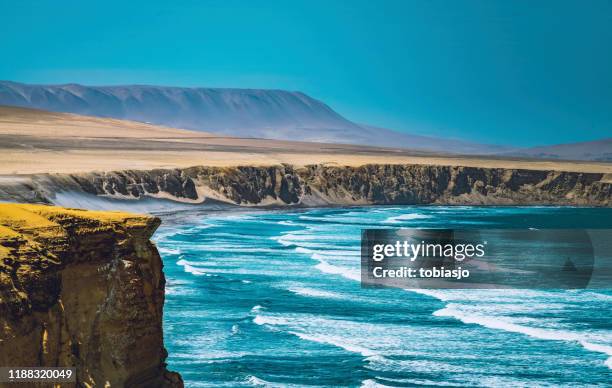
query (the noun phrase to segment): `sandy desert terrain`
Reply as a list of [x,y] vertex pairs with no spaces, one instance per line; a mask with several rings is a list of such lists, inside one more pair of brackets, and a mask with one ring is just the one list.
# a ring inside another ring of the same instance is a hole
[[0,106],[0,175],[21,175],[39,173],[66,173],[128,169],[144,169],[198,166],[272,165],[286,163],[298,166],[319,163],[353,166],[375,163],[393,164],[461,165],[470,167],[517,168],[582,172],[594,172],[612,174],[612,164],[601,162],[546,161],[512,158],[491,158],[436,154],[409,150],[410,144],[400,145],[405,148],[384,148],[349,145],[297,142],[219,136],[212,134],[151,125],[144,123],[49,112],[29,109]]

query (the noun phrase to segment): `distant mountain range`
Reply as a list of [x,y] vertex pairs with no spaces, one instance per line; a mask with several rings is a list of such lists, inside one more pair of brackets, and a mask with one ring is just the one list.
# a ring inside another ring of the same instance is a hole
[[467,142],[407,134],[386,129],[357,124],[346,119],[325,104],[302,93],[279,90],[164,87],[135,85],[129,86],[85,86],[76,84],[54,85],[33,85],[4,81],[0,81],[0,105],[8,105],[102,117],[108,117],[138,121],[187,129],[204,131],[239,137],[267,138],[271,139],[372,145],[460,153],[492,153],[508,149]]
[[594,151],[589,151],[589,146],[580,145],[580,152],[569,145],[547,151],[547,147],[521,150],[495,145],[488,145],[458,140],[416,135],[355,123],[343,117],[324,103],[299,92],[279,90],[207,88],[189,88],[139,85],[115,86],[87,86],[76,84],[52,85],[32,85],[0,80],[0,105],[16,106],[102,117],[132,120],[180,128],[204,131],[239,137],[266,138],[272,139],[372,145],[465,154],[502,154],[515,156],[569,158],[610,160],[610,142],[591,142]]
[[527,148],[504,153],[504,155],[522,157],[545,159],[587,160],[612,162],[612,138],[607,138],[596,141],[582,142],[568,144],[564,144]]

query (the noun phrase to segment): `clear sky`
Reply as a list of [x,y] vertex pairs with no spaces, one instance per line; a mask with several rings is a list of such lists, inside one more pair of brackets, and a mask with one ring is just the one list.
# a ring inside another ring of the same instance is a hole
[[138,84],[289,89],[299,90],[325,102],[352,121],[422,134],[459,138],[482,142],[521,145],[548,144],[612,137],[612,1],[522,1],[518,0],[370,1],[351,0],[263,1],[56,1],[5,1],[0,4],[0,79],[33,83]]

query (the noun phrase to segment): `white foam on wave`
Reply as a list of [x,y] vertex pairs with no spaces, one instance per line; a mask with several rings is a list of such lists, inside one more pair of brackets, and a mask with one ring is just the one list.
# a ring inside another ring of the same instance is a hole
[[325,255],[317,253],[313,253],[310,257],[314,260],[321,262],[323,261],[328,262],[332,262],[338,265],[343,264],[341,265],[346,265],[349,267],[355,266],[354,265],[359,262],[360,257],[359,255],[343,256],[329,255]]
[[158,246],[158,251],[162,254],[174,255],[178,255],[181,254],[181,250],[179,248],[175,248],[161,247]]
[[401,210],[405,210],[405,208],[399,207],[381,207],[383,208],[379,208],[367,209],[371,212],[376,213],[386,213],[390,211]]
[[252,313],[256,313],[262,310],[263,309],[264,309],[261,305],[257,305],[253,307],[252,308],[250,311]]
[[297,253],[309,255],[314,260],[318,261],[322,260],[335,259],[358,259],[360,258],[360,252],[356,251],[348,250],[344,251],[338,250],[315,250],[307,248],[302,247],[298,247],[293,250]]
[[361,253],[359,249],[347,249],[343,250],[337,249],[330,249],[326,250],[316,250],[316,254],[321,257],[325,256],[326,257],[341,257],[360,258],[360,253]]
[[598,292],[587,292],[589,293],[584,293],[589,296],[588,297],[597,299],[609,301],[612,300],[612,295],[602,293]]
[[607,360],[606,360],[604,364],[610,369],[612,369],[612,346],[597,344],[592,343],[587,341],[580,341],[580,344],[587,350],[596,352],[603,353],[609,356]]
[[[605,365],[612,370],[612,346],[602,344],[600,340],[581,333],[557,329],[550,327],[545,328],[528,326],[514,318],[499,315],[513,306],[504,302],[514,303],[517,298],[531,298],[528,302],[539,300],[543,293],[537,292],[505,290],[501,292],[494,290],[484,290],[480,292],[466,292],[442,290],[407,290],[432,297],[447,303],[445,307],[434,312],[433,316],[454,318],[468,324],[475,324],[492,329],[521,334],[544,340],[566,341],[579,344],[586,350],[608,355]],[[305,231],[284,234],[273,239],[286,246],[297,246],[295,252],[307,254],[318,263],[315,268],[324,273],[342,276],[348,280],[361,281],[360,270],[338,265],[343,256],[352,257],[352,254],[341,255],[343,251],[330,249],[335,246],[324,237],[337,237],[327,226],[322,230],[309,228]],[[370,348],[378,349],[379,345],[361,341],[340,332],[335,333],[316,329],[317,325],[332,328],[336,326],[325,323],[306,326],[281,317],[262,316],[262,307],[258,305],[251,308],[251,313],[256,314],[252,321],[258,325],[281,326],[291,334],[305,340],[333,345],[349,351],[361,354],[368,358],[370,362],[380,361],[380,353],[384,353],[383,348],[377,351]],[[288,291],[307,296],[329,298],[342,295],[306,287],[294,287]],[[406,214],[389,218],[383,222],[395,224],[404,221],[433,218],[423,214]],[[483,307],[478,315],[478,308],[471,310],[457,303],[474,301],[478,302],[487,300],[489,305],[473,307]],[[201,275],[206,273],[179,259],[178,264],[184,266],[186,272]],[[597,294],[602,300],[612,296],[605,294]],[[328,234],[322,238],[316,233]],[[499,302],[504,306],[495,306]]]
[[407,291],[429,296],[444,302],[445,301],[449,301],[450,299],[444,292],[436,290],[424,289],[404,289]]
[[332,345],[341,348],[350,352],[360,354],[365,357],[370,357],[379,354],[375,351],[359,345],[348,343],[345,338],[335,336],[327,335],[314,335],[297,332],[293,331],[288,332],[304,340],[325,344]]
[[312,221],[320,221],[324,220],[324,217],[318,216],[301,215],[297,218],[301,220]]
[[[573,342],[580,344],[584,349],[605,354],[609,356],[605,363],[608,368],[612,369],[612,347],[607,345],[591,341],[583,335],[569,331],[546,328],[531,327],[492,315],[482,315],[467,313],[458,309],[456,304],[450,303],[444,308],[435,312],[434,315],[452,317],[466,323],[470,323],[497,330],[517,333],[544,340],[551,340]],[[542,296],[556,298],[556,295],[535,291],[531,292],[527,290],[506,290],[502,293],[491,290],[484,290],[480,292],[459,292],[452,290],[435,290],[415,289],[409,291],[429,296],[444,302],[463,301],[480,301],[484,298],[489,301],[503,303],[504,308],[514,308],[515,312],[527,312],[531,309],[537,307],[532,302],[529,306],[513,305],[517,298],[523,299],[528,298],[535,302]],[[360,270],[333,265],[340,260],[334,260],[334,256],[343,256],[337,251],[327,248],[329,255],[323,253],[324,249],[315,244],[316,236],[297,233],[282,235],[278,241],[287,245],[299,245],[295,252],[311,255],[312,259],[320,262],[314,267],[324,273],[342,276],[348,280],[361,281]],[[347,349],[360,350],[360,347],[347,346],[336,337],[330,336],[315,336],[308,334],[293,332],[302,338],[319,342],[324,342]],[[433,218],[427,215],[415,213],[387,218],[384,222],[393,224],[411,220]],[[598,294],[602,300],[610,296],[604,294]],[[541,302],[536,304],[538,308],[545,306]],[[492,314],[497,306],[491,306]],[[345,254],[346,257],[353,254]]]
[[[428,360],[427,358],[434,353],[417,345],[411,338],[418,338],[421,334],[421,328],[392,323],[388,324],[381,322],[365,322],[358,320],[342,319],[332,316],[328,317],[315,314],[298,314],[261,312],[252,319],[254,324],[265,326],[268,330],[285,332],[306,341],[329,345],[354,353],[361,355],[366,363],[363,367],[376,372],[405,372],[409,373],[422,372],[428,372],[434,369],[453,373],[466,371],[460,366],[445,363],[438,360]],[[390,355],[399,356],[410,356],[409,358],[403,357],[401,360],[386,358]]]
[[214,220],[229,221],[233,221],[233,222],[237,221],[254,220],[255,216],[248,214],[241,213],[237,214],[229,214],[231,215],[224,214],[223,216],[219,217],[211,217],[210,219]]
[[253,322],[258,325],[264,325],[274,330],[282,330],[303,340],[332,346],[343,349],[349,352],[361,355],[368,364],[372,370],[403,370],[402,362],[389,360],[384,355],[390,345],[396,345],[396,335],[378,337],[372,330],[377,330],[382,333],[388,327],[378,324],[370,324],[353,321],[326,318],[307,315],[267,315],[259,314],[254,317]]
[[397,216],[390,217],[383,221],[383,223],[388,223],[395,224],[400,223],[404,221],[408,221],[422,219],[428,219],[432,218],[432,216],[423,214],[416,213],[412,213],[410,214],[405,214]]
[[[605,354],[609,357],[604,364],[612,370],[612,346],[595,342],[584,333],[578,333],[570,331],[550,328],[532,327],[512,321],[507,317],[492,315],[496,313],[523,313],[541,309],[561,308],[562,304],[553,302],[567,297],[568,294],[534,290],[486,290],[440,290],[408,289],[408,291],[430,296],[444,302],[462,302],[477,303],[484,300],[488,301],[490,305],[467,305],[463,306],[457,303],[449,303],[443,308],[434,312],[433,316],[444,317],[451,317],[468,324],[475,324],[492,329],[521,334],[543,340],[562,341],[580,344],[584,349]],[[592,292],[573,296],[576,300],[593,298]],[[474,311],[490,312],[491,315],[474,313]],[[523,322],[538,321],[528,318],[522,318]],[[540,301],[543,296],[549,300],[545,302]],[[605,300],[608,294],[599,294]],[[501,307],[494,303],[502,303]]]
[[330,264],[330,261],[339,261],[344,263],[349,262],[359,263],[359,250],[330,249],[328,245],[312,243],[305,243],[298,240],[295,235],[288,239],[289,233],[277,238],[277,241],[284,245],[299,245],[294,249],[296,253],[308,255],[314,260],[319,263],[314,267],[323,273],[339,275],[351,280],[361,281],[360,271],[357,269],[353,269]]
[[379,383],[372,379],[366,379],[368,380],[363,380],[361,384],[361,388],[393,388],[390,386],[384,385]]
[[294,316],[264,315],[259,314],[254,317],[253,322],[258,325],[263,325],[286,328],[287,332],[300,338],[308,341],[331,345],[341,348],[353,353],[358,353],[365,357],[379,356],[379,352],[357,343],[360,337],[351,336],[347,337],[321,332],[328,328],[336,327],[343,325],[342,327],[349,328],[360,324],[351,321],[331,320],[319,317],[305,316],[304,315]]
[[246,380],[246,382],[254,386],[265,386],[263,387],[271,386],[271,383],[262,379],[259,378],[253,375],[250,375]]
[[332,265],[325,261],[321,261],[314,267],[324,273],[339,275],[348,279],[356,281],[361,281],[361,275],[359,270],[346,268]]
[[275,253],[279,251],[273,248],[259,247],[255,247],[235,244],[231,246],[220,246],[218,241],[212,241],[209,243],[182,243],[181,245],[188,248],[189,250],[196,251],[206,252],[207,254],[214,253]]
[[301,287],[297,286],[295,287],[290,287],[288,290],[298,295],[310,297],[324,298],[329,299],[346,299],[343,295],[338,293],[317,289],[306,287]]
[[165,295],[182,296],[184,296],[189,295],[193,293],[192,290],[180,287],[166,287],[165,290]]
[[165,290],[165,295],[171,295],[182,296],[194,294],[194,290],[191,286],[190,288],[191,282],[189,281],[174,279],[168,279],[166,283]]
[[313,253],[314,251],[310,249],[302,247],[298,247],[294,249],[296,253],[309,254]]
[[347,236],[343,236],[336,233],[327,233],[321,234],[322,230],[313,230],[312,226],[302,231],[284,233],[278,236],[273,236],[269,238],[285,246],[289,246],[294,245],[299,246],[325,249],[341,241],[350,241],[359,242],[359,235],[355,236],[351,235]]
[[298,236],[289,234],[283,234],[285,235],[271,237],[271,239],[276,241],[284,246],[295,246],[311,248],[319,248],[324,249],[328,246],[326,244],[313,242],[306,242]]
[[253,236],[246,234],[239,233],[223,232],[219,231],[215,232],[211,231],[212,232],[207,232],[206,235],[207,239],[212,240],[219,240],[220,238],[237,239],[244,241],[244,240],[253,239],[257,239],[260,237],[258,236]]
[[[294,241],[300,243],[306,241],[329,241],[333,244],[342,241],[359,241],[359,235],[355,236],[350,235],[348,236],[344,236],[336,234],[327,234],[328,231],[326,231],[321,228],[313,229],[315,228],[308,228],[307,230],[303,231],[282,234],[281,237],[286,241]],[[335,229],[329,230],[334,231]],[[319,234],[324,233],[326,234]]]
[[487,328],[522,334],[535,338],[545,340],[573,342],[578,343],[587,350],[606,354],[609,358],[606,360],[605,365],[612,370],[612,346],[589,342],[585,335],[564,330],[546,329],[526,326],[514,323],[502,318],[473,314],[468,314],[460,310],[459,306],[451,302],[445,307],[433,313],[434,316],[443,317],[451,317],[468,324],[476,324]]
[[207,275],[205,271],[200,270],[189,264],[189,262],[183,259],[179,259],[176,264],[183,267],[185,272],[192,273],[190,274],[197,275]]
[[283,234],[279,236],[274,236],[270,237],[270,239],[276,241],[282,245],[285,246],[296,245],[291,241],[289,241],[285,236],[288,234]]

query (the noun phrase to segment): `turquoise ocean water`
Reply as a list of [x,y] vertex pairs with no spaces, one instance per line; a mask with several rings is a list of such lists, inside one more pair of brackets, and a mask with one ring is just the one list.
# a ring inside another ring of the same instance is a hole
[[181,373],[188,387],[249,386],[291,387],[306,386],[494,386],[498,387],[545,386],[610,386],[612,382],[612,290],[484,290],[410,291],[398,289],[361,289],[359,281],[359,246],[361,228],[404,227],[461,228],[612,228],[612,209],[556,208],[429,207],[386,207],[314,209],[299,211],[265,211],[202,213],[191,212],[167,216],[154,238],[162,254],[168,283],[164,319],[164,334],[170,368]]

